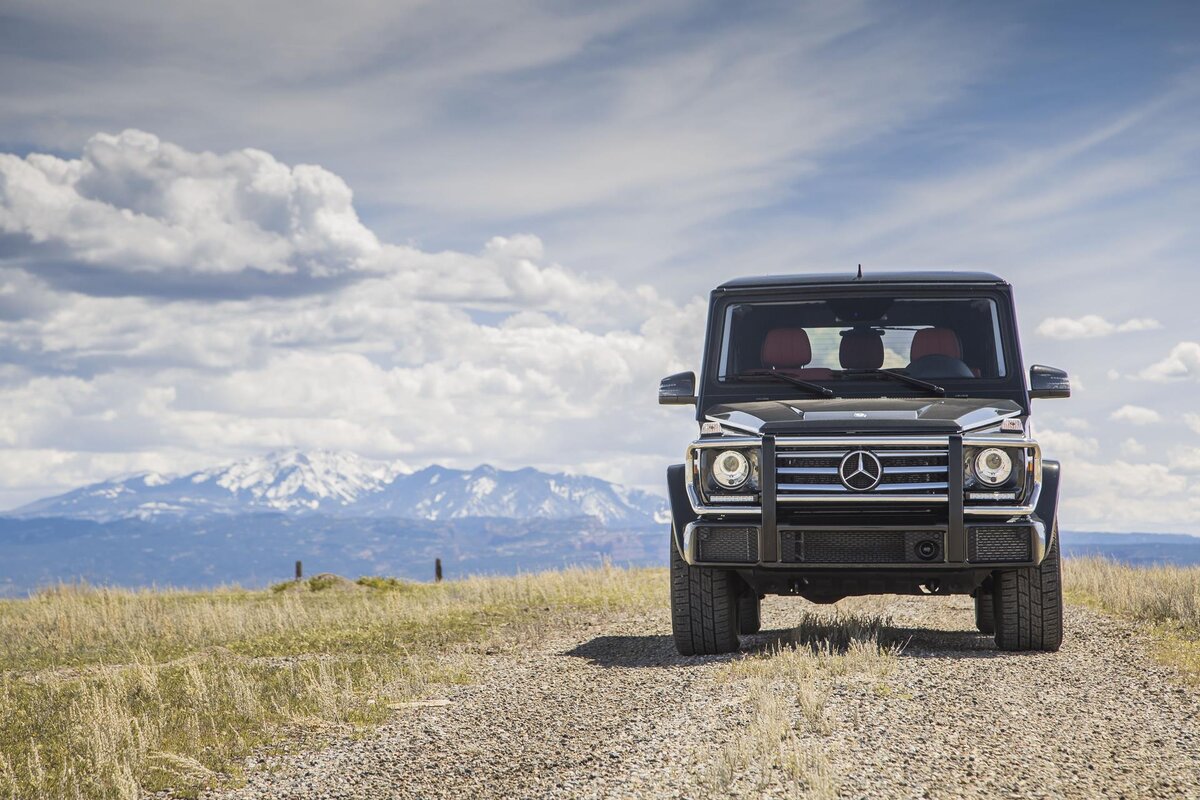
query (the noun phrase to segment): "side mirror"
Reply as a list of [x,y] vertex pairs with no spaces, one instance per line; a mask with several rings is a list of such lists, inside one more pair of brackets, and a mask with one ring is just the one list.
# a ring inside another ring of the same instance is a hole
[[1048,366],[1038,365],[1032,365],[1029,372],[1029,398],[1034,399],[1069,398],[1071,393],[1069,376],[1065,371]]
[[695,393],[696,381],[694,372],[683,372],[666,377],[660,381],[659,394],[659,405],[694,405],[696,401]]

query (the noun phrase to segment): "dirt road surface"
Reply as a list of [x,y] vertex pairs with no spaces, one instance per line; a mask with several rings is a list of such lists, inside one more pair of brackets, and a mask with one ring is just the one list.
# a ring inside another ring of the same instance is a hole
[[681,658],[672,650],[667,613],[615,618],[554,630],[530,648],[485,655],[479,682],[440,694],[449,704],[401,709],[392,722],[364,739],[339,741],[319,752],[277,759],[252,772],[247,786],[214,798],[632,798],[738,796],[756,797],[941,798],[1053,797],[1200,798],[1200,700],[1173,672],[1151,659],[1150,644],[1133,626],[1087,608],[1067,607],[1068,638],[1059,654],[1003,654],[972,628],[970,599],[954,597],[881,599],[879,607],[891,620],[882,637],[901,648],[886,675],[822,677],[820,724],[814,727],[797,692],[781,692],[782,713],[792,716],[790,743],[768,742],[760,749],[772,760],[781,746],[801,747],[822,765],[827,782],[812,782],[770,767],[713,785],[714,765],[730,760],[744,768],[755,734],[746,681],[730,676],[744,658],[768,659],[811,605],[799,600],[769,597],[764,603],[764,633],[742,639],[749,656]]

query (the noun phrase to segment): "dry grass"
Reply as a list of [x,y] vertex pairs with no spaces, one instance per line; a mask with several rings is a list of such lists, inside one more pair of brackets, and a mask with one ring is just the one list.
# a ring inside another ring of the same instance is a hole
[[1064,560],[1064,579],[1068,592],[1075,592],[1097,602],[1108,610],[1142,621],[1177,626],[1186,631],[1200,634],[1200,567],[1176,567],[1170,566],[1132,567],[1099,557]]
[[437,691],[439,687],[469,679],[473,651],[526,644],[540,636],[552,616],[658,607],[667,591],[664,571],[604,568],[491,579],[471,579],[434,585],[371,579],[353,583],[325,578],[256,593],[234,589],[200,593],[58,587],[26,600],[0,601],[0,798],[129,798],[168,787],[186,795],[239,775],[239,766],[250,751],[331,727],[354,729],[383,721],[388,704]]
[[1088,604],[1145,623],[1157,642],[1156,654],[1160,660],[1179,669],[1194,682],[1200,683],[1200,567],[1155,566],[1151,567],[1131,567],[1101,557],[1064,560],[1064,579],[1068,599]]
[[729,663],[722,680],[745,687],[748,716],[739,735],[718,754],[700,780],[702,790],[717,795],[760,796],[764,794],[816,798],[835,798],[839,784],[825,754],[834,727],[826,704],[831,690],[841,681],[878,681],[894,669],[898,645],[881,642],[880,634],[889,621],[877,614],[836,609],[831,612],[807,613],[799,625],[764,650]]

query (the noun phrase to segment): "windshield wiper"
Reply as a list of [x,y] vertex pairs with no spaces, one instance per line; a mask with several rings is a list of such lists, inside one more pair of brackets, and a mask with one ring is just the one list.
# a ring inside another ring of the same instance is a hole
[[827,387],[795,377],[773,369],[763,369],[761,370],[752,370],[739,373],[732,377],[738,380],[753,378],[772,378],[784,381],[817,394],[828,397],[836,396],[834,392]]
[[865,374],[889,377],[912,386],[924,389],[940,396],[945,396],[946,392],[944,388],[936,384],[889,369],[878,368],[874,369],[843,370],[844,374],[855,375]]

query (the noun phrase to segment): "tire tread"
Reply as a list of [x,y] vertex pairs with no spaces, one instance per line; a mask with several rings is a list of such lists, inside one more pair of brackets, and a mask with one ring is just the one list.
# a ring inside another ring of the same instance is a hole
[[995,614],[995,634],[997,645],[1001,650],[1016,651],[1036,650],[1057,652],[1063,639],[1063,605],[1058,531],[1056,526],[1052,535],[1052,543],[1041,564],[1034,567],[1003,571],[996,574],[993,595]]
[[725,653],[738,650],[738,591],[740,579],[732,571],[715,568],[690,566],[682,559],[673,540],[670,545],[671,553],[671,603],[673,636],[678,652],[685,656]]

